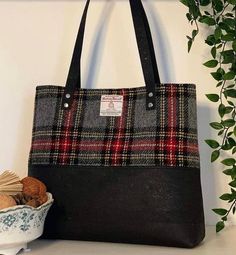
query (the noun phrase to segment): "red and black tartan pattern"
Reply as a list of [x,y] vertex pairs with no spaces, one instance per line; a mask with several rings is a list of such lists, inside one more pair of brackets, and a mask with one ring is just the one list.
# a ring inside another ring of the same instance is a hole
[[[62,103],[63,87],[55,86],[38,86],[36,94],[34,123],[32,143],[29,164],[52,165],[109,166],[166,166],[199,167],[199,156],[197,134],[196,93],[194,84],[161,84],[156,90],[156,109],[148,112],[145,107],[146,93],[145,87],[126,89],[81,89],[74,94],[73,104],[70,110],[63,110]],[[101,95],[124,95],[122,117],[103,117],[99,115]]]

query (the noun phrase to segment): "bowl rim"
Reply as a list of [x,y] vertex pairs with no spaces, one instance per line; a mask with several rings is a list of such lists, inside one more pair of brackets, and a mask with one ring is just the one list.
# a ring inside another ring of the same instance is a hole
[[33,207],[28,205],[18,205],[11,207],[5,208],[1,210],[0,211],[0,215],[6,213],[19,210],[24,209],[29,209],[33,211],[39,211],[44,208],[52,204],[54,200],[51,193],[47,192],[48,199],[45,203],[40,206],[36,208]]

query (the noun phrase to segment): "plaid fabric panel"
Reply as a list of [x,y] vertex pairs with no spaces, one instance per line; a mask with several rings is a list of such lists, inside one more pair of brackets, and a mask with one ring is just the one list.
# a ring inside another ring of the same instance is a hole
[[[55,86],[37,86],[36,96],[33,135],[29,161],[30,164],[74,165],[89,166],[168,166],[199,167],[199,158],[197,132],[196,97],[195,86],[191,84],[162,84],[156,91],[156,110],[146,111],[146,91],[144,87],[127,89],[108,89],[94,90],[80,89],[74,96],[73,104],[70,110],[63,110],[62,103],[63,87]],[[100,116],[101,95],[124,95],[122,117],[105,117]]]

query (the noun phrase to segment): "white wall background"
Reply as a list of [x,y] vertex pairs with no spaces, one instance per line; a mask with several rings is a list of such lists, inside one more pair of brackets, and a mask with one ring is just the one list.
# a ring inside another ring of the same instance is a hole
[[[63,86],[65,83],[78,26],[85,0],[43,0],[39,1],[27,0],[0,0],[0,155],[0,171],[10,169],[18,173],[21,177],[26,176],[28,155],[31,141],[31,137],[34,97],[36,85],[50,84]],[[201,65],[208,59],[208,51],[203,42],[204,34],[200,35],[189,55],[187,51],[185,35],[192,30],[185,19],[186,8],[176,0],[149,0],[143,1],[150,21],[162,82],[188,82],[197,84],[198,100],[199,137],[202,169],[202,181],[206,219],[206,224],[215,224],[216,218],[211,209],[222,205],[217,197],[228,190],[227,184],[230,180],[221,173],[222,166],[218,163],[209,164],[210,150],[204,143],[204,139],[214,137],[207,123],[218,118],[214,104],[209,103],[204,94],[214,91],[214,82],[210,76],[208,70]],[[144,84],[138,54],[128,1],[124,0],[109,1],[105,0],[93,0],[91,4],[88,18],[83,55],[83,87],[123,87],[140,86]]]

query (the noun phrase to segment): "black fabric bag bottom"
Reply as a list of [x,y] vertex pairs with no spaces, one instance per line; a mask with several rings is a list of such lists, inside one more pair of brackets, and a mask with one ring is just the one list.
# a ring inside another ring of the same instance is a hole
[[43,238],[114,242],[141,244],[148,244],[170,246],[192,248],[201,242],[205,235],[204,215],[200,179],[200,170],[196,168],[156,167],[94,167],[29,165],[29,175],[40,179],[47,185],[48,191],[52,193],[55,201],[47,216]]

